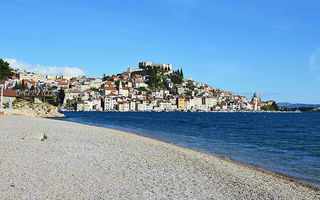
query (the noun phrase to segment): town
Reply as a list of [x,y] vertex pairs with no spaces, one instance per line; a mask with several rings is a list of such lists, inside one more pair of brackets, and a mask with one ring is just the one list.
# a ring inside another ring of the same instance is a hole
[[89,78],[85,76],[75,77],[71,77],[67,75],[61,75],[57,76],[36,74],[25,70],[17,69],[13,70],[14,75],[3,83],[4,86],[3,97],[4,104],[10,105],[16,98],[24,98],[36,102],[40,102],[45,101],[54,104],[64,111],[138,111],[143,112],[147,111],[164,112],[182,111],[199,112],[222,111],[259,111],[266,107],[275,105],[275,102],[271,100],[265,102],[261,100],[259,95],[256,91],[250,99],[244,96],[236,95],[232,92],[222,90],[196,81],[192,78],[184,78],[182,69],[173,70],[172,64],[157,64],[150,62],[140,62],[137,68],[128,68],[126,71],[116,75],[109,76],[105,74],[100,78]]

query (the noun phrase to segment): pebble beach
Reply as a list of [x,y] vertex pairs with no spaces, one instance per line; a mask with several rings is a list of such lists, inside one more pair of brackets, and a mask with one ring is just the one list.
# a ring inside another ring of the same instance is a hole
[[[49,119],[20,116],[0,116],[0,199],[320,199],[320,192],[319,188],[296,181],[286,177],[211,155],[130,133],[111,129]],[[46,140],[39,139],[44,135],[48,136]]]

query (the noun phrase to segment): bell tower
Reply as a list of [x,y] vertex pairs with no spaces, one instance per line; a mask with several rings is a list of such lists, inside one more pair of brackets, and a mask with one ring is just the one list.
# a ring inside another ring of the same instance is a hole
[[122,93],[122,83],[121,79],[119,83],[118,94],[121,95]]

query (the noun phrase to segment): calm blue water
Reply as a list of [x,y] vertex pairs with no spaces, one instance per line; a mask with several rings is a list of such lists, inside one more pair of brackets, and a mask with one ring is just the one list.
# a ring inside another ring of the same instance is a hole
[[61,120],[71,121],[117,129],[136,133],[200,151],[217,155],[255,166],[278,173],[285,174],[301,181],[315,185],[320,187],[320,113],[207,113],[135,113],[113,112],[65,112],[67,118]]

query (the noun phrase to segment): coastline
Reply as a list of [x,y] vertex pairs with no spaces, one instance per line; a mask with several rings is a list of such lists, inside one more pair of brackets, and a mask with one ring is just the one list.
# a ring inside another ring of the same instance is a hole
[[61,110],[60,108],[59,112],[125,112],[141,113],[148,112],[153,112],[158,113],[156,112],[167,113],[177,113],[182,112],[201,113],[298,113],[302,113],[304,112],[286,111],[262,111],[264,110],[258,111],[244,111],[246,110],[240,111],[232,111],[228,110],[212,111],[192,111],[184,110],[166,111],[152,111],[154,110],[148,111],[130,111],[112,110],[104,110],[106,111],[100,110],[81,111],[69,110]]
[[[320,191],[320,187],[307,183],[305,183],[295,179],[295,178],[285,174],[282,174],[270,171],[264,169],[259,167],[253,166],[234,160],[230,158],[227,158],[217,155],[204,152],[198,150],[185,147],[172,143],[166,141],[158,140],[158,139],[142,135],[132,132],[128,131],[124,131],[117,129],[94,125],[77,122],[67,121],[64,122],[68,122],[76,124],[80,124],[95,127],[106,128],[104,129],[120,132],[124,134],[130,134],[136,136],[145,138],[150,140],[154,140],[157,142],[165,143],[166,144],[175,146],[175,147],[184,149],[189,151],[193,151],[197,153],[206,155],[207,156],[212,156],[216,158],[216,159],[220,159],[224,161],[233,163],[234,164],[239,165],[250,168],[250,169],[259,171],[260,172],[264,173],[269,174],[277,178],[286,180],[301,186],[306,187],[312,189],[316,191]],[[50,119],[57,120],[56,118],[52,118]],[[58,121],[62,121],[64,120],[60,120]]]
[[[146,138],[151,140],[155,140],[157,142],[161,142],[181,148],[191,151],[193,151],[208,156],[212,156],[218,159],[221,159],[225,161],[234,163],[235,164],[240,165],[265,173],[269,174],[275,177],[289,181],[302,186],[310,188],[316,191],[320,191],[320,187],[307,183],[305,183],[296,179],[295,178],[285,174],[282,174],[266,170],[262,168],[256,166],[252,166],[232,159],[231,158],[227,158],[217,155],[200,151],[200,150],[193,149],[186,147],[181,146],[177,144],[164,141],[154,138],[138,134],[133,132],[120,130],[119,129],[109,128],[101,126],[88,124],[84,123],[68,121],[65,121],[66,122],[74,123],[77,124],[81,124],[89,126],[96,127],[104,128],[108,130],[116,131],[120,132],[124,134],[129,134],[134,135],[140,137]],[[58,120],[57,118],[52,118],[50,119],[57,120]],[[63,121],[65,120],[59,120],[59,121]]]
[[[196,186],[192,184],[189,189],[194,189],[194,194],[182,189],[175,191],[176,196],[171,196],[168,193],[166,197],[182,198],[182,194],[196,195],[193,197],[202,197],[197,195],[204,195],[205,199],[211,197],[216,199],[235,198],[243,199],[248,198],[268,198],[299,199],[302,197],[309,199],[318,199],[320,195],[318,187],[297,181],[285,176],[271,172],[255,167],[250,166],[214,155],[201,152],[133,133],[113,129],[78,123],[59,120],[35,118],[15,116],[6,116],[0,118],[0,123],[2,128],[0,131],[0,138],[7,132],[13,132],[18,133],[14,130],[10,130],[17,124],[6,125],[3,121],[18,120],[21,126],[17,129],[35,131],[33,126],[37,126],[39,130],[46,131],[49,138],[46,142],[40,143],[40,145],[49,143],[57,137],[66,134],[66,137],[73,138],[77,136],[88,138],[94,142],[97,142],[106,149],[111,148],[104,145],[107,143],[120,151],[118,157],[126,156],[121,153],[121,151],[137,156],[138,160],[148,163],[146,167],[140,163],[134,163],[149,172],[140,171],[142,177],[147,176],[148,180],[142,178],[142,182],[146,182],[159,177],[150,175],[153,170],[148,168],[149,165],[156,168],[160,176],[160,183],[168,179],[160,173],[167,170],[172,170],[175,175],[171,178],[176,182],[172,186],[178,185],[184,189],[183,184],[189,185],[194,180],[200,184]],[[171,159],[159,154],[154,149],[162,151],[168,155],[182,159]],[[176,177],[182,173],[190,179],[180,182]],[[116,144],[120,141],[126,143],[121,150]],[[206,177],[204,182],[195,175],[200,175]],[[161,192],[156,192],[157,196],[150,196],[151,198],[156,197],[160,198]],[[133,165],[128,161],[123,163],[127,166]],[[80,147],[76,141],[69,143]],[[166,185],[161,185],[156,189],[166,188]],[[105,139],[110,139],[115,140],[115,144]],[[148,155],[149,161],[147,158],[143,159],[143,155]],[[58,132],[64,129],[67,133]],[[90,156],[101,156],[98,153]],[[41,123],[39,125],[32,124],[35,122]],[[32,141],[32,143],[37,145],[37,141]],[[54,144],[60,146],[57,140]],[[129,166],[125,171],[131,171]],[[43,125],[50,123],[47,128]],[[152,164],[160,164],[161,167],[157,166]],[[86,141],[84,141],[83,145],[87,145]],[[137,155],[131,153],[137,151]],[[148,186],[143,189],[150,189]],[[0,173],[0,178],[4,175]],[[101,149],[95,149],[97,152]],[[111,156],[106,153],[105,156]],[[168,164],[166,158],[170,161]],[[21,140],[31,142],[29,140]],[[140,152],[138,148],[142,148]],[[216,184],[220,184],[218,188]],[[129,161],[132,158],[128,157]],[[180,168],[185,170],[180,171]],[[0,170],[2,168],[0,163]],[[186,171],[192,173],[185,173]],[[205,193],[198,193],[200,191]],[[90,131],[90,133],[85,132]]]

